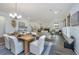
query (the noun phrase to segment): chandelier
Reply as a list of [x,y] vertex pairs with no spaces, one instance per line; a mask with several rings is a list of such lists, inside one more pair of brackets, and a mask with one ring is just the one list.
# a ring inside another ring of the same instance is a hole
[[23,18],[22,17],[22,15],[18,15],[17,13],[9,13],[10,18],[17,19]]
[[17,14],[17,3],[15,3],[15,13],[9,13],[10,18],[14,19],[18,19],[22,18],[22,15]]

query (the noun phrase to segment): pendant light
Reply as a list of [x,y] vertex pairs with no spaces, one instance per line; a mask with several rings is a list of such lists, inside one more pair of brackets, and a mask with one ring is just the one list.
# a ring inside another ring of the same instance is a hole
[[23,18],[22,17],[22,15],[18,15],[17,12],[17,3],[15,3],[15,13],[9,13],[10,18],[17,19]]

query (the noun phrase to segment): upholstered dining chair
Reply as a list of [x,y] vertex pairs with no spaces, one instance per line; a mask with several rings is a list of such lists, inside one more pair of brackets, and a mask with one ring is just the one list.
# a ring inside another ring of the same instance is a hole
[[5,43],[5,47],[8,49],[10,49],[10,44],[9,35],[5,34],[3,35],[4,37]]
[[11,46],[11,52],[16,55],[23,51],[23,42],[18,40],[15,36],[11,36],[9,37]]
[[30,44],[30,52],[34,54],[39,55],[43,52],[44,48],[45,38],[47,36],[44,35],[40,37],[39,40],[36,40],[31,43]]

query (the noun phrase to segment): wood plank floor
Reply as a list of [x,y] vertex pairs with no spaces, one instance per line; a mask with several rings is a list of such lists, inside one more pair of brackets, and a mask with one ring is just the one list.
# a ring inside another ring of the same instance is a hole
[[58,35],[54,35],[53,38],[54,39],[53,42],[55,45],[55,55],[75,55],[75,53],[70,49],[64,48],[64,38],[62,36]]

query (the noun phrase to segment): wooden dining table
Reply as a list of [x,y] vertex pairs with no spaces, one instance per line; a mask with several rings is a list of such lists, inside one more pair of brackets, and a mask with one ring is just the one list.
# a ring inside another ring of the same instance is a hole
[[24,50],[24,54],[28,54],[30,49],[29,48],[29,43],[35,38],[31,35],[25,34],[27,35],[24,35],[20,37],[17,38],[23,40],[24,44],[23,42]]
[[29,48],[29,44],[35,37],[30,34],[25,34],[13,33],[8,33],[8,35],[13,36],[15,36],[18,40],[22,40],[23,42],[24,54],[28,54],[30,49]]

